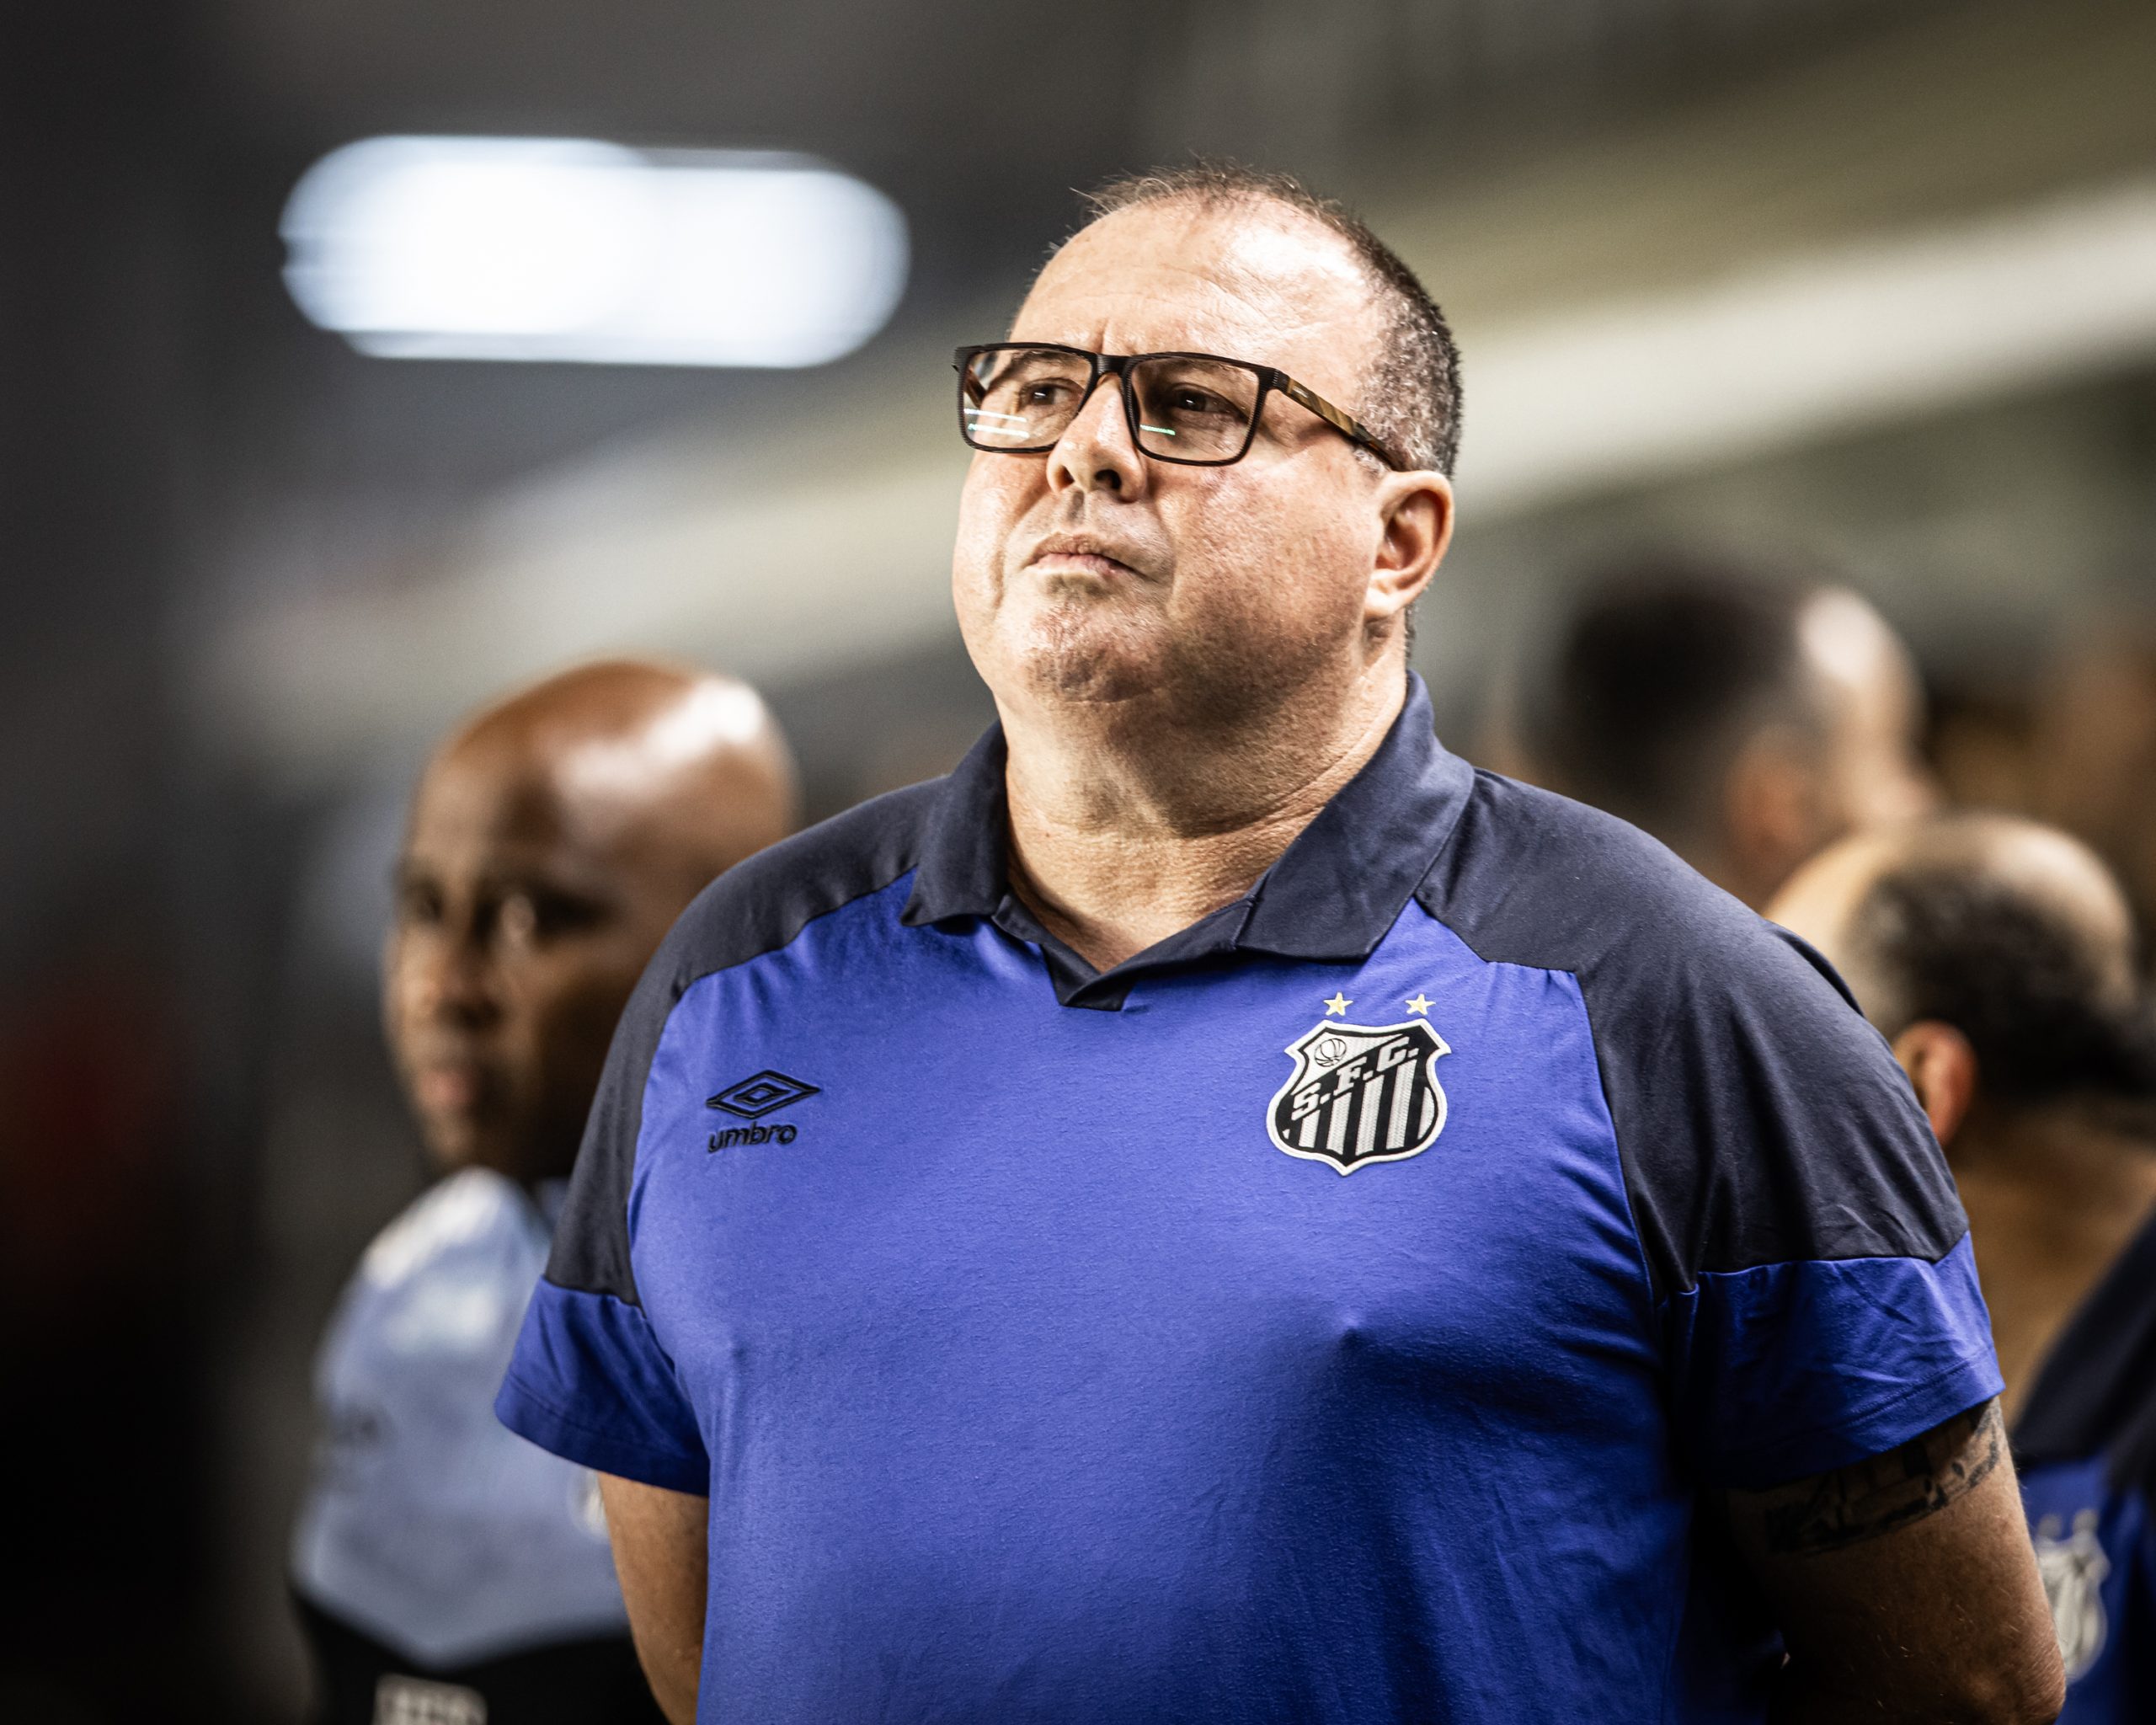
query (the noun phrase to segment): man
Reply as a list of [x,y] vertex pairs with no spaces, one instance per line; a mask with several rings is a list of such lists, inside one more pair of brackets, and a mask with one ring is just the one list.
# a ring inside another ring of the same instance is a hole
[[398,868],[396,913],[385,953],[384,1017],[394,1062],[433,1162],[446,1175],[376,1240],[334,1319],[318,1372],[325,1434],[321,1466],[295,1535],[295,1582],[328,1721],[391,1725],[491,1725],[656,1717],[631,1649],[593,1477],[511,1436],[492,1418],[490,1402],[544,1257],[581,1128],[622,1005],[670,922],[710,878],[792,830],[796,791],[787,750],[760,700],[739,682],[641,663],[596,664],[544,681],[478,716],[443,745],[420,781]]
[[2089,851],[2056,830],[2002,816],[1961,816],[1891,837],[1846,841],[1800,872],[1773,906],[1774,916],[1831,956],[1910,1076],[1960,1184],[1994,1327],[2025,1502],[2069,1682],[2067,1725],[2121,1725],[2156,1718],[2156,1047],[2136,984],[2134,926],[2118,885]]
[[1527,776],[1643,827],[1714,882],[1756,909],[1804,859],[1845,833],[1887,825],[1923,812],[1933,793],[1917,750],[1922,701],[1916,671],[1901,640],[1868,602],[1844,588],[1778,586],[1709,563],[1667,557],[1622,569],[1593,585],[1562,629],[1548,666],[1521,704]]
[[2102,613],[2059,656],[2037,691],[2030,751],[2031,809],[2091,845],[2116,873],[2144,927],[2156,922],[2156,800],[2148,792],[2156,777],[2156,623],[2143,604]]
[[960,423],[973,446],[953,567],[960,624],[1002,719],[949,780],[893,793],[738,869],[684,917],[623,1016],[558,1241],[497,1406],[516,1429],[601,1471],[639,1651],[676,1721],[1627,1721],[2048,1718],[2057,1664],[1991,1400],[1999,1386],[1950,1182],[1900,1073],[1801,953],[1625,826],[1474,771],[1437,746],[1404,627],[1450,535],[1457,368],[1438,309],[1369,230],[1288,182],[1202,168],[1124,185],[1043,270],[1007,343],[960,350]]

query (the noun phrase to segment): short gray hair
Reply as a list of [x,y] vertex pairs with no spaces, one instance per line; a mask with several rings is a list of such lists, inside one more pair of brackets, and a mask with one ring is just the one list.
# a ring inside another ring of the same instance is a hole
[[1271,201],[1309,216],[1342,240],[1375,286],[1385,318],[1378,362],[1368,382],[1369,398],[1351,409],[1394,461],[1403,468],[1433,470],[1450,476],[1458,454],[1461,399],[1459,352],[1444,315],[1411,270],[1360,218],[1334,200],[1318,196],[1291,176],[1250,168],[1231,162],[1202,158],[1187,166],[1163,168],[1112,181],[1084,196],[1094,219],[1128,208],[1169,201],[1192,201],[1205,206]]

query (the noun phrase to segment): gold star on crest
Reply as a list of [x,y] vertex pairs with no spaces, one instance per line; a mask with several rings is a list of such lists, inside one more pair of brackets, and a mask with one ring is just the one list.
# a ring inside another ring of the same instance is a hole
[[1427,1017],[1430,1003],[1426,995],[1418,992],[1417,996],[1407,999],[1405,1003],[1410,1012]]
[[1325,1005],[1327,1016],[1342,1016],[1353,1002],[1337,991],[1335,995],[1326,1001]]

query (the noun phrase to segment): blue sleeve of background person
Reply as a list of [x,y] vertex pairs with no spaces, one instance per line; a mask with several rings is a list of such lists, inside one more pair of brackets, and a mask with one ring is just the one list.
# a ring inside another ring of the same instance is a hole
[[1673,1430],[1696,1473],[1713,1485],[1760,1489],[1886,1452],[1997,1394],[2001,1386],[1961,1209],[1943,1157],[1898,1065],[1818,955],[1709,884],[1634,828],[1563,799],[1484,774],[1459,830],[1417,897],[1485,959],[1571,971],[1581,983],[1641,1246],[1661,1316]]
[[709,1464],[696,1420],[640,1303],[631,1265],[627,1197],[649,1068],[680,988],[671,939],[647,970],[617,1027],[547,1268],[531,1304],[495,1405],[499,1418],[542,1448],[603,1472],[684,1493],[708,1492]]
[[599,1471],[676,1491],[708,1493],[709,1456],[697,1419],[640,1298],[632,1261],[632,1198],[646,1097],[661,1041],[682,995],[700,978],[786,946],[808,921],[890,884],[913,866],[937,782],[881,796],[742,862],[707,887],[675,926],[639,982],[616,1029],[547,1262],[495,1405],[502,1422],[542,1447]]

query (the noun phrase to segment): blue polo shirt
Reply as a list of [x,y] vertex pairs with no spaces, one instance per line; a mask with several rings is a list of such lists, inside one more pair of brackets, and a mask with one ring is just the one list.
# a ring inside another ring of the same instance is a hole
[[1993,1396],[2000,1386],[1954,1188],[1898,1067],[1816,959],[1620,821],[1473,768],[1438,745],[1420,682],[1377,754],[1242,899],[1104,974],[1044,932],[1006,885],[1003,741],[991,730],[953,777],[874,801],[737,867],[692,906],[642,983],[617,1036],[552,1252],[497,1405],[515,1430],[585,1466],[712,1499],[701,1720],[798,1725],[848,1722],[1652,1722],[1758,1719],[1779,1652],[1770,1620],[1700,1506],[1705,1487],[1763,1487],[1884,1452]]
[[2068,1700],[2058,1725],[2142,1725],[2156,1717],[2156,1220],[2152,1220],[2115,1263],[2051,1348],[2015,1428],[2014,1439],[2025,1508],[2068,1678]]

